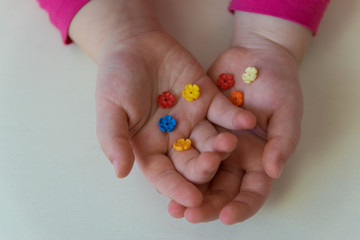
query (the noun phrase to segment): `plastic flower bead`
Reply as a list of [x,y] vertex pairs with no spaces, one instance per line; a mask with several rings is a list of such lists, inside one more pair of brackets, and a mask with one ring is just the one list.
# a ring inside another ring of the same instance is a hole
[[195,84],[188,84],[185,86],[185,90],[182,91],[182,94],[184,98],[188,101],[192,101],[198,98],[200,94],[200,88]]
[[165,115],[164,117],[159,120],[158,124],[161,131],[166,132],[166,131],[169,132],[173,131],[176,125],[177,124],[175,119],[170,115]]
[[178,151],[183,151],[189,149],[191,146],[191,140],[189,139],[179,139],[173,144],[173,148]]
[[239,91],[235,91],[231,92],[229,99],[232,103],[233,104],[240,107],[240,105],[241,107],[244,101],[243,94],[243,93]]
[[252,82],[256,79],[257,75],[257,71],[258,72],[256,68],[254,67],[249,67],[245,69],[245,73],[243,73],[242,78],[244,82],[248,84]]
[[158,95],[157,100],[159,107],[164,108],[171,108],[173,106],[175,98],[173,94],[172,94],[168,91],[164,91],[162,94]]
[[221,74],[220,74],[216,82],[217,86],[218,86],[222,89],[225,90],[232,87],[234,84],[234,82],[233,75],[232,75],[229,73],[223,73]]

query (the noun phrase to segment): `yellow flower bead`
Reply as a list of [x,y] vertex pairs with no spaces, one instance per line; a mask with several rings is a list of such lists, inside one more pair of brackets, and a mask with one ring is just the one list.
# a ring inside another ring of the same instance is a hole
[[185,86],[185,90],[182,91],[182,94],[184,98],[188,101],[192,101],[198,98],[200,94],[200,88],[195,84],[188,84]]
[[242,78],[244,82],[248,84],[254,81],[257,77],[257,72],[258,72],[256,68],[254,67],[249,67],[245,69],[245,73],[243,73]]
[[178,151],[181,151],[189,149],[191,146],[191,140],[189,139],[179,139],[173,144],[173,148]]

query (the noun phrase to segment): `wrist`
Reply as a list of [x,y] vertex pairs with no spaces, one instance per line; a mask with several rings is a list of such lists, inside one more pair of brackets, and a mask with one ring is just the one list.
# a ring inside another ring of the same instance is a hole
[[81,9],[74,17],[69,28],[69,37],[77,44],[95,61],[97,61],[99,52],[103,46],[107,42],[112,38],[116,37],[119,39],[123,39],[130,38],[145,32],[160,29],[160,25],[157,20],[148,0],[92,0]]
[[299,65],[312,38],[312,32],[305,27],[293,22],[279,18],[266,15],[259,14],[240,11],[235,11],[235,27],[231,46],[240,47],[262,49],[276,48],[285,50],[294,57]]

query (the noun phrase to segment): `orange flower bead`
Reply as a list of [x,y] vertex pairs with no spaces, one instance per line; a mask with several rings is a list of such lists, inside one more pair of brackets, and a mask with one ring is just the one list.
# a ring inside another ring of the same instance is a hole
[[242,92],[238,91],[235,91],[231,92],[229,99],[232,103],[233,104],[240,107],[241,106],[242,106],[244,101],[243,94]]

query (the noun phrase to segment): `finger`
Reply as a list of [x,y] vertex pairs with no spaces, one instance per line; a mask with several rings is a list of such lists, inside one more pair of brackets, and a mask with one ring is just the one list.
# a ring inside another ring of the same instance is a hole
[[[169,214],[175,218],[183,218],[186,210],[190,208],[188,208],[180,204],[173,200],[171,200],[168,205],[168,210]],[[208,191],[210,184],[211,183],[208,183],[200,185],[197,186],[200,191],[201,191],[204,196],[207,191]]]
[[298,143],[300,138],[301,120],[301,113],[293,112],[289,109],[283,109],[285,110],[280,110],[274,113],[270,120],[268,128],[268,141],[265,147],[263,156],[262,160],[265,171],[270,177],[275,178],[279,178],[285,164],[294,152]]
[[150,181],[155,188],[160,192],[171,199],[186,207],[195,207],[200,205],[203,199],[202,193],[199,190],[195,185],[189,182],[175,170],[173,164],[167,156],[163,154],[159,154],[155,155],[147,155],[139,157],[137,161],[141,170],[146,178]]
[[256,124],[256,117],[252,113],[248,111],[238,107],[232,104],[222,93],[218,92],[215,96],[210,105],[208,110],[207,117],[211,122],[225,128],[232,130],[242,130],[254,128]]
[[[173,161],[174,165],[178,172],[180,172],[186,179],[195,184],[201,184],[206,182],[210,180],[215,174],[221,162],[221,158],[218,154],[211,152],[206,152],[200,153],[196,151],[193,147],[191,150],[184,152],[182,158],[175,156],[182,153],[178,153],[174,154]],[[193,153],[196,155],[191,158],[189,155]]]
[[220,220],[225,224],[232,224],[246,220],[256,213],[262,206],[270,192],[272,183],[272,179],[265,173],[261,159],[263,155],[263,150],[265,145],[265,141],[259,138],[249,131],[243,131],[238,133],[239,141],[239,146],[235,153],[241,165],[237,165],[246,171],[242,179],[241,185],[234,199],[222,209],[219,215]]
[[200,123],[194,127],[190,136],[192,140],[195,147],[201,152],[215,152],[219,154],[222,160],[226,159],[232,152],[236,148],[237,144],[237,137],[233,134],[227,132],[223,132],[219,133],[217,129],[209,122],[209,121],[205,120]]
[[[185,210],[185,217],[190,221],[196,222],[203,221],[210,221],[219,218],[224,224],[232,224],[246,219],[253,215],[263,204],[271,189],[271,178],[264,172],[261,160],[265,141],[257,137],[248,131],[237,132],[239,141],[238,146],[231,156],[223,162],[208,191],[209,194],[205,196],[203,203],[200,207]],[[242,206],[237,206],[238,201],[244,204]],[[251,195],[247,199],[245,195]]]
[[184,216],[189,222],[196,223],[203,222],[207,222],[215,220],[219,218],[219,214],[222,208],[234,198],[240,187],[242,179],[244,172],[230,164],[223,163],[214,178],[201,206],[194,208],[190,208],[186,209]]
[[221,211],[219,217],[220,221],[227,225],[228,225],[243,221],[249,218],[255,214],[261,207],[264,203],[271,190],[272,180],[264,171],[247,171],[242,180],[240,191],[233,200],[224,207]]
[[171,216],[175,218],[183,218],[186,209],[187,208],[173,200],[171,200],[168,205],[168,211]]
[[169,154],[170,158],[172,159],[176,169],[185,177],[190,181],[197,184],[208,182],[215,174],[222,160],[229,156],[231,152],[235,149],[237,142],[237,137],[229,133],[219,133],[210,122],[204,120],[194,128],[190,136],[192,143],[192,147],[185,151],[180,152],[172,149]]
[[134,156],[131,145],[129,139],[129,134],[128,119],[126,114],[120,107],[115,104],[104,99],[98,99],[97,104],[97,136],[103,151],[107,157],[112,163],[114,167],[116,175],[120,178],[127,176],[131,170],[134,162]]

